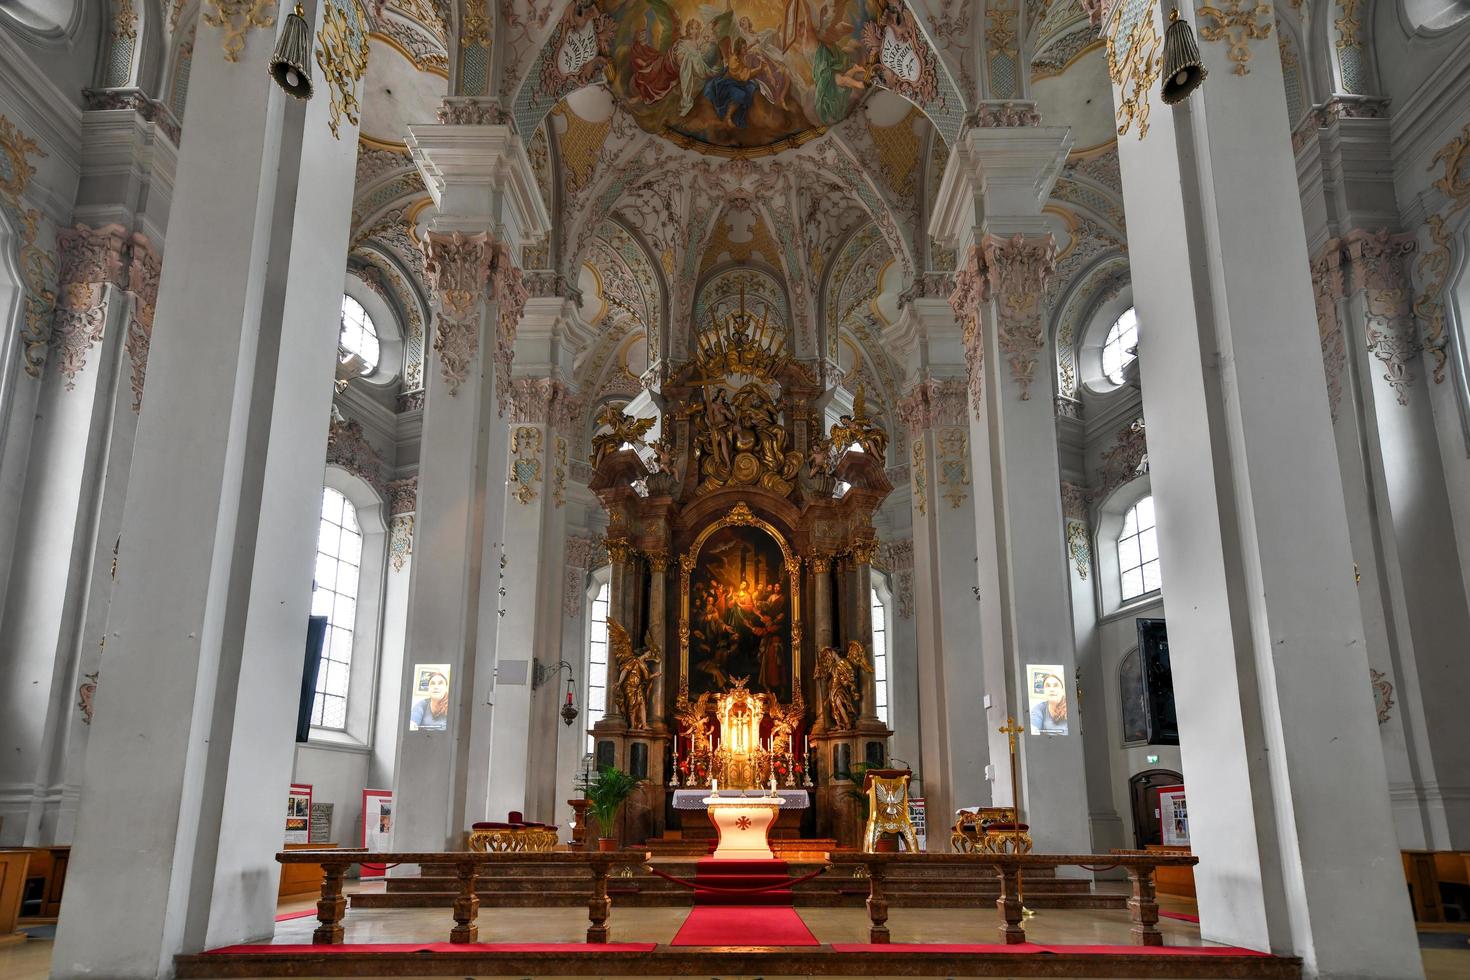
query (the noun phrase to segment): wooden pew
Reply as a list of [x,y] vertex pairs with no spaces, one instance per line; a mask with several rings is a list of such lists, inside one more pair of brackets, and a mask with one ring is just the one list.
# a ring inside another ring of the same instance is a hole
[[[1025,943],[1026,938],[1022,923],[1021,880],[1024,869],[1079,866],[1089,870],[1122,867],[1128,875],[1133,893],[1127,903],[1133,924],[1131,934],[1135,945],[1162,946],[1164,937],[1157,927],[1159,916],[1155,893],[1154,872],[1161,867],[1183,867],[1198,864],[1198,858],[1190,854],[1152,853],[1113,854],[990,854],[976,853],[963,856],[977,864],[995,867],[1001,885],[1001,893],[996,903],[1003,919],[999,928],[1002,942],[1009,945]],[[941,854],[873,853],[834,852],[828,859],[835,866],[860,865],[866,869],[869,879],[870,943],[878,944],[891,942],[887,926],[888,906],[884,885],[889,866],[897,864],[953,862],[955,855]]]
[[614,867],[621,865],[641,865],[650,858],[649,852],[639,849],[608,851],[526,853],[522,852],[372,852],[356,849],[321,850],[292,850],[279,852],[275,859],[283,865],[320,864],[322,871],[321,895],[317,904],[318,925],[313,934],[313,944],[334,945],[343,943],[346,902],[341,888],[347,871],[353,864],[428,864],[454,867],[457,880],[457,893],[453,907],[454,924],[448,937],[451,943],[477,943],[479,901],[476,886],[482,867],[511,862],[522,863],[532,859],[542,863],[589,865],[593,876],[586,941],[590,943],[608,943],[610,934],[609,920],[612,902],[608,895],[608,879]]

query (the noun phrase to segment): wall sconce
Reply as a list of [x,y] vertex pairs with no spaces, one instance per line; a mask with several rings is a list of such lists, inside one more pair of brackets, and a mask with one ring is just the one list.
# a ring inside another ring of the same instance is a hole
[[1201,63],[1199,51],[1189,24],[1181,19],[1177,8],[1170,11],[1168,26],[1165,33],[1161,94],[1162,101],[1166,104],[1173,105],[1185,100],[1206,78],[1207,72]]
[[289,95],[303,101],[310,99],[313,93],[312,71],[310,65],[312,49],[311,30],[305,19],[302,5],[298,0],[292,13],[288,15],[270,61],[268,70],[271,78]]
[[563,659],[555,665],[542,664],[537,660],[533,660],[533,689],[539,687],[549,679],[559,674],[564,669],[567,673],[565,700],[559,712],[565,725],[572,726],[579,713],[574,704],[574,696],[575,684],[571,665]]

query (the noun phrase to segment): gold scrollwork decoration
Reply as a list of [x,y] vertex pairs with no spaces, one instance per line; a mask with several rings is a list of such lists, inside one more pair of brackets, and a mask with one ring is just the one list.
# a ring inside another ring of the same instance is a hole
[[1233,73],[1239,75],[1249,74],[1248,64],[1252,56],[1248,41],[1269,39],[1272,30],[1271,9],[1266,3],[1257,3],[1247,6],[1250,0],[1222,0],[1220,6],[1202,6],[1196,9],[1199,15],[1210,20],[1210,24],[1200,23],[1200,38],[1209,41],[1227,40],[1229,47],[1228,57],[1234,64]]
[[368,55],[368,35],[366,19],[358,0],[327,0],[317,40],[316,60],[327,81],[330,92],[330,130],[335,138],[340,139],[339,124],[344,115],[350,125],[358,125],[360,106],[357,96],[357,84],[366,72]]
[[208,0],[210,10],[203,13],[204,24],[224,30],[223,54],[227,61],[236,62],[245,45],[245,37],[249,30],[270,28],[275,25],[276,0]]
[[1123,136],[1137,123],[1139,140],[1147,136],[1150,108],[1150,93],[1161,69],[1161,41],[1154,24],[1156,0],[1148,0],[1142,11],[1124,31],[1123,24],[1125,9],[1137,5],[1124,2],[1115,4],[1111,28],[1108,32],[1106,45],[1107,65],[1111,80],[1118,89],[1116,114],[1118,135]]

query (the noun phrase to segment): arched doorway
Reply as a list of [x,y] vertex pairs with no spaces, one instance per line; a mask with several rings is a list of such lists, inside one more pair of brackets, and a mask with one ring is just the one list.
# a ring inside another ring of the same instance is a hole
[[1162,843],[1162,833],[1157,804],[1157,792],[1159,788],[1183,783],[1182,775],[1175,771],[1164,769],[1150,769],[1136,774],[1129,779],[1135,844],[1138,849],[1149,845]]

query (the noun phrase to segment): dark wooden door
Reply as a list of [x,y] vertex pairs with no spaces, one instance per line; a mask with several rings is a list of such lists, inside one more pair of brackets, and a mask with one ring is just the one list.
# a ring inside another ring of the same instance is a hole
[[1136,848],[1143,848],[1150,844],[1162,844],[1162,837],[1160,818],[1157,809],[1156,790],[1160,787],[1183,784],[1182,774],[1171,770],[1155,769],[1141,772],[1130,778],[1130,790]]

